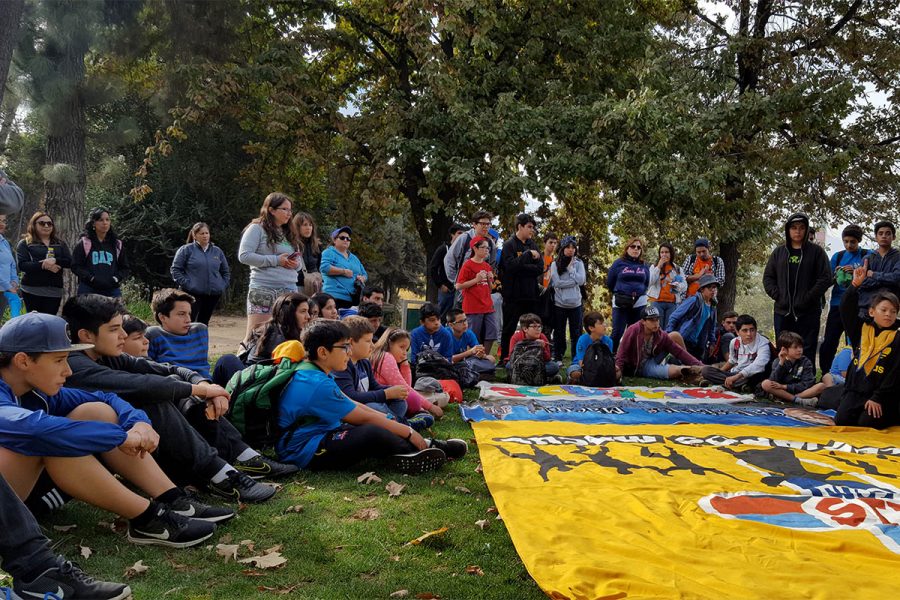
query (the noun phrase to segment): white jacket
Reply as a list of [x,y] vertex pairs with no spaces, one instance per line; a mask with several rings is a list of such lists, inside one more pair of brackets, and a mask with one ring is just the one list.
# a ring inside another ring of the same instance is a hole
[[[685,294],[688,288],[688,284],[682,273],[681,269],[677,265],[672,265],[673,267],[669,274],[670,280],[670,286],[675,297],[675,303],[678,304],[684,300]],[[649,269],[649,284],[647,294],[651,298],[658,298],[661,289],[660,278],[660,270],[657,264],[652,264]],[[673,274],[679,280],[671,280]]]

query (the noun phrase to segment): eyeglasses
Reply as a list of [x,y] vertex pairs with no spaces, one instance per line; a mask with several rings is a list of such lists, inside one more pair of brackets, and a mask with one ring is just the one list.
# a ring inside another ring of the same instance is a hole
[[476,225],[486,226],[490,226],[491,224],[491,222],[490,221],[486,222],[480,221],[475,223],[477,224]]
[[351,349],[351,345],[348,343],[344,344],[335,344],[330,346],[331,350],[342,349],[347,353],[350,353]]
[[529,329],[533,329],[542,330],[543,328],[544,327],[540,324],[532,324],[527,327]]
[[455,321],[451,322],[451,325],[456,325],[467,324],[467,320],[465,319],[457,321]]
[[629,249],[634,249],[641,250],[643,246],[639,245],[633,244],[628,246]]
[[476,250],[481,249],[485,249],[489,247],[485,244],[481,244],[476,246],[475,247]]
[[49,227],[53,226],[53,222],[51,221],[38,221],[37,220],[36,225]]
[[347,236],[339,236],[335,238],[338,240],[345,241],[351,241],[351,237]]

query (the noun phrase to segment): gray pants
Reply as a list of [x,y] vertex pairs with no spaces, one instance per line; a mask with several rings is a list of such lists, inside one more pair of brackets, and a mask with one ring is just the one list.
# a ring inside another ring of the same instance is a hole
[[50,551],[49,541],[43,534],[33,516],[4,479],[0,476],[0,564],[4,570],[15,578],[25,578],[30,579],[33,574],[39,573],[55,564],[55,555]]
[[[702,378],[716,385],[724,385],[726,378],[736,374],[734,371],[725,371],[713,366],[708,365],[701,368],[701,374]],[[767,372],[762,372],[740,381],[739,385],[747,385],[753,388],[767,377]]]

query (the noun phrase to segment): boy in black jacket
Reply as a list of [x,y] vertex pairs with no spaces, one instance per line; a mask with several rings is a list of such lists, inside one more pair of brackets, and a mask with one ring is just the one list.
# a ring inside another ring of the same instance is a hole
[[165,470],[180,479],[207,485],[217,495],[244,502],[262,502],[275,494],[274,487],[254,482],[249,476],[280,476],[296,472],[296,468],[269,460],[248,446],[237,431],[223,416],[229,407],[229,393],[191,370],[124,354],[123,349],[126,334],[122,326],[123,308],[117,299],[90,294],[69,299],[63,307],[63,316],[69,324],[72,340],[89,340],[94,349],[70,354],[69,363],[73,373],[69,379],[70,387],[114,392],[130,403],[145,410],[160,434],[159,459]]
[[770,377],[762,381],[760,385],[763,391],[778,399],[806,406],[815,407],[818,401],[810,392],[814,386],[816,373],[814,367],[809,359],[803,355],[803,339],[799,334],[789,331],[784,331],[778,336],[776,344],[779,356],[772,362]]
[[851,342],[854,358],[848,370],[842,397],[835,419],[835,425],[865,426],[881,429],[900,424],[900,338],[897,334],[899,324],[897,317],[900,301],[895,294],[885,291],[876,292],[872,297],[866,320],[859,319],[859,288],[868,276],[868,263],[854,270],[851,285],[844,294],[840,307],[845,331]]

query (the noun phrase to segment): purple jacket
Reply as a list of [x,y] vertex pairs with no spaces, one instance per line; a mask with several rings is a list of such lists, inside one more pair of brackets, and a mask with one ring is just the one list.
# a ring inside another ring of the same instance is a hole
[[[626,364],[630,367],[636,369],[641,361],[641,352],[643,340],[642,321],[638,321],[626,329],[620,342],[615,362],[618,369],[624,370]],[[661,329],[653,335],[653,355],[664,351],[673,355],[685,365],[692,366],[703,365],[699,361],[679,345],[675,343],[665,331]]]

